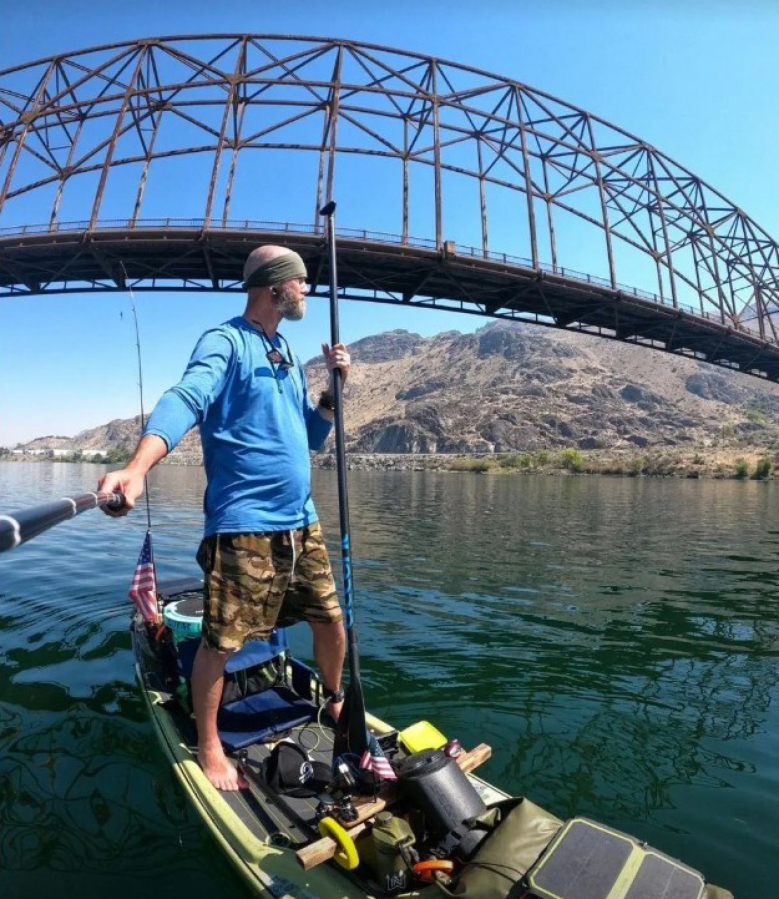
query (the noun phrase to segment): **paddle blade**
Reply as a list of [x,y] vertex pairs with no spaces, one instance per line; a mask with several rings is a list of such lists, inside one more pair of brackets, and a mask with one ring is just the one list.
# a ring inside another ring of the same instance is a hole
[[334,760],[340,756],[349,755],[361,757],[368,745],[368,737],[367,726],[365,722],[365,713],[363,693],[359,685],[355,689],[351,680],[345,692],[344,701],[337,724],[334,743]]
[[360,682],[350,682],[345,697],[342,713],[346,715],[344,726],[346,732],[348,751],[361,757],[368,747],[368,734],[363,692]]
[[359,775],[360,788],[367,793],[375,792],[382,780],[396,780],[396,775],[375,737],[369,732],[366,721],[363,692],[359,681],[349,683],[335,735],[333,757],[334,765],[340,757],[350,761],[353,772]]

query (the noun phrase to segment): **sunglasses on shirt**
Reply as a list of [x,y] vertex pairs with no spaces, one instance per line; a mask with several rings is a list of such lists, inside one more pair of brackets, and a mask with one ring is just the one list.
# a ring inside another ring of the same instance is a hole
[[266,359],[282,371],[286,371],[294,367],[294,362],[285,358],[278,348],[274,348],[266,353]]
[[294,362],[287,342],[283,335],[278,334],[278,338],[284,343],[289,358],[285,357],[278,348],[273,345],[267,335],[261,322],[254,319],[249,320],[258,327],[263,343],[264,347],[270,347],[266,353],[266,357],[273,367],[275,376],[276,370],[287,371],[294,367]]

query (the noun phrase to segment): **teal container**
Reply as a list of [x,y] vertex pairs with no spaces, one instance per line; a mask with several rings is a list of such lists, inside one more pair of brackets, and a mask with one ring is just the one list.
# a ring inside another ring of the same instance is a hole
[[186,640],[200,638],[202,630],[203,608],[203,596],[193,596],[181,599],[165,606],[163,610],[163,619],[165,624],[171,632],[174,641],[177,645]]

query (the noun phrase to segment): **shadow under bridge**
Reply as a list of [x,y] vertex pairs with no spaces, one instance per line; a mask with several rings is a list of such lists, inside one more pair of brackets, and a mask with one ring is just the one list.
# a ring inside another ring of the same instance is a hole
[[[627,287],[613,287],[605,280],[561,267],[533,267],[531,260],[464,247],[446,240],[439,248],[434,241],[338,227],[339,289],[342,298],[404,306],[426,307],[577,330],[689,356],[775,381],[779,380],[779,346],[742,327],[716,320],[712,315],[672,305],[654,294]],[[302,224],[244,221],[213,228],[191,220],[163,219],[136,223],[105,222],[92,229],[86,222],[60,224],[53,231],[25,226],[0,233],[0,291],[6,296],[67,292],[133,290],[174,291],[242,291],[241,272],[247,254],[261,243],[279,243],[297,251],[306,262],[314,296],[326,292],[329,276],[328,256],[322,232]]]

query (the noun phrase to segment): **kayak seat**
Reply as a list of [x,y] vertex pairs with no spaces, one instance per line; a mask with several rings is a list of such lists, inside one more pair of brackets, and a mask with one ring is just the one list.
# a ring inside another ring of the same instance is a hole
[[316,714],[316,708],[296,695],[290,688],[279,686],[220,708],[217,721],[220,737],[224,746],[231,750],[237,750],[259,742],[264,742],[295,727],[311,722]]
[[[221,740],[227,749],[236,750],[264,741],[314,719],[318,709],[312,684],[316,684],[317,692],[321,694],[317,678],[311,668],[290,656],[286,628],[276,628],[268,641],[250,641],[228,659],[225,669],[225,682],[217,722]],[[176,648],[180,675],[189,683],[195,656],[200,643],[199,638],[179,641]]]

